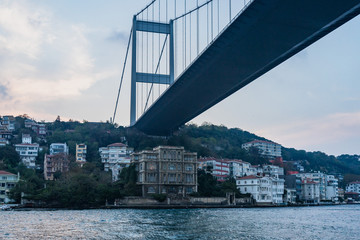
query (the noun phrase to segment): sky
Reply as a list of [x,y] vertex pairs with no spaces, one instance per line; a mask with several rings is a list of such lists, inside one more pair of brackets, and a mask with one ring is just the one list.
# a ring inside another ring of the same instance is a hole
[[[46,0],[0,0],[0,115],[14,115],[27,114],[36,120],[54,121],[58,115],[64,120],[106,121],[112,117],[133,15],[143,8],[150,0],[109,0],[105,1],[93,0]],[[360,154],[360,17],[358,16],[270,71],[191,121],[199,125],[205,122],[243,129],[276,142],[286,147],[292,147],[309,151],[321,151],[332,155],[349,154]],[[121,125],[129,126],[130,76],[126,73],[120,99],[116,122]]]

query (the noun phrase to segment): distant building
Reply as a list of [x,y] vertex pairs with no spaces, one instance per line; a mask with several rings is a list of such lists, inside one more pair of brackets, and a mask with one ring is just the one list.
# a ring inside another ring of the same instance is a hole
[[9,144],[9,141],[7,139],[1,138],[0,139],[0,147],[1,147],[5,146]]
[[9,193],[11,189],[15,187],[19,180],[19,175],[14,174],[1,170],[0,171],[0,203],[8,203],[12,201],[9,197]]
[[87,146],[86,144],[76,144],[76,162],[82,167],[86,162]]
[[62,172],[60,173],[67,172],[69,169],[69,162],[68,155],[65,153],[58,153],[54,155],[49,155],[45,154],[44,161],[44,176],[45,180],[54,180],[54,174],[58,172]]
[[3,139],[10,140],[13,136],[12,132],[8,130],[7,129],[6,127],[2,126],[0,126],[0,138]]
[[15,130],[15,118],[13,116],[9,115],[10,116],[3,116],[1,121],[1,125],[6,127],[8,131],[12,131],[11,132]]
[[276,143],[267,141],[259,140],[255,140],[250,142],[242,144],[242,148],[248,150],[253,147],[258,149],[260,154],[265,157],[273,159],[279,157],[281,157],[281,145],[280,145]]
[[346,192],[352,192],[359,193],[360,195],[360,181],[353,181],[355,182],[350,182],[346,187]]
[[271,177],[267,176],[263,177],[251,175],[236,179],[236,183],[237,187],[242,194],[250,193],[252,197],[256,202],[258,204],[275,204],[275,205],[283,203],[284,187],[284,180],[275,177]]
[[112,173],[112,179],[113,181],[117,181],[119,179],[119,175],[121,171],[124,167],[128,167],[130,164],[130,155],[133,151],[133,149],[122,143],[116,143],[106,146],[108,147],[103,147],[99,149],[100,157],[101,155],[101,160],[104,165],[104,171],[111,171]]
[[131,160],[136,166],[138,170],[138,183],[142,188],[142,195],[145,196],[152,194],[169,194],[185,196],[190,193],[197,192],[197,153],[186,152],[183,147],[159,146],[150,151],[143,151],[131,154]]
[[25,119],[25,126],[26,128],[30,128],[39,136],[45,136],[46,134],[46,129],[45,124],[41,123],[37,123],[37,122],[31,119]]
[[36,166],[36,159],[38,155],[39,148],[39,144],[35,143],[33,145],[31,136],[28,134],[23,134],[22,137],[22,143],[20,144],[15,144],[15,149],[18,153],[23,164],[28,168],[35,168]]
[[66,143],[52,143],[50,146],[50,155],[54,155],[60,153],[65,153],[67,156],[69,153],[69,149]]

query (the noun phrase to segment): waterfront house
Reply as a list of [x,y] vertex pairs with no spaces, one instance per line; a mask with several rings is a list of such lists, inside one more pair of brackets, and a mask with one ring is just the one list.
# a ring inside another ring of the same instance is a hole
[[275,205],[283,203],[284,187],[284,180],[279,178],[266,176],[259,176],[251,175],[236,179],[236,183],[237,187],[242,194],[250,193],[252,197],[256,202],[258,204],[275,204]]
[[14,174],[1,170],[0,171],[0,203],[8,203],[12,201],[9,197],[9,193],[11,189],[15,187],[15,186],[19,180],[19,175]]

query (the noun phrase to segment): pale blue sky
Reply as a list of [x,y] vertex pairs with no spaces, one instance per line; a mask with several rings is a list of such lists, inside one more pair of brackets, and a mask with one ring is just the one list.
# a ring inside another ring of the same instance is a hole
[[[47,0],[0,0],[0,107],[0,115],[11,114],[16,115],[26,113],[38,120],[54,121],[58,114],[64,119],[86,120],[93,121],[107,121],[112,115],[126,47],[126,43],[131,26],[132,16],[147,4],[149,0],[109,0],[105,1],[93,0]],[[215,106],[192,121],[200,125],[205,121],[230,127],[237,127],[257,134],[277,142],[287,147],[293,147],[310,151],[323,151],[329,154],[360,154],[360,16],[352,20]],[[122,125],[129,125],[129,76],[127,73],[125,80],[118,110],[117,122]]]

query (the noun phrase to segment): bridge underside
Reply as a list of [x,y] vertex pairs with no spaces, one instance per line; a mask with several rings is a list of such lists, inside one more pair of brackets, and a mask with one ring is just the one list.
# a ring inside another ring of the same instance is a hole
[[360,10],[360,0],[341,1],[337,0],[299,0],[295,1],[283,0],[256,0],[242,13],[233,22],[198,58],[152,106],[147,112],[142,115],[133,126],[139,130],[150,135],[167,135],[222,100],[251,82],[311,44],[359,14]]

